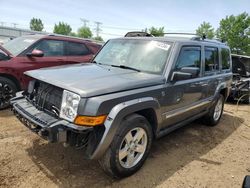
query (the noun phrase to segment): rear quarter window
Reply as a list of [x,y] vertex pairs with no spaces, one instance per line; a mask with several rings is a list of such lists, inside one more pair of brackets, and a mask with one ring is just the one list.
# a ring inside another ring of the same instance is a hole
[[205,72],[209,72],[218,71],[219,69],[219,63],[218,48],[214,47],[205,47]]
[[86,44],[74,42],[68,42],[67,45],[67,55],[70,56],[80,56],[87,55],[91,53],[89,49],[84,45]]

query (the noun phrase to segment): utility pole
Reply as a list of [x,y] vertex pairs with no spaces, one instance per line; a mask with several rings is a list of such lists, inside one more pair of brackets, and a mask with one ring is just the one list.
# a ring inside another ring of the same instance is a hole
[[79,19],[83,22],[85,28],[86,26],[87,28],[87,22],[88,24],[89,20],[82,18]]
[[95,23],[96,25],[95,32],[96,30],[96,36],[99,37],[99,33],[103,30],[100,29],[100,25],[103,23],[99,22],[96,21]]

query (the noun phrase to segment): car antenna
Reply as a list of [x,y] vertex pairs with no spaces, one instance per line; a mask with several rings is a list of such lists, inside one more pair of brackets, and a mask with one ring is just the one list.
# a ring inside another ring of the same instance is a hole
[[207,38],[205,33],[203,33],[202,36],[202,40],[205,40]]

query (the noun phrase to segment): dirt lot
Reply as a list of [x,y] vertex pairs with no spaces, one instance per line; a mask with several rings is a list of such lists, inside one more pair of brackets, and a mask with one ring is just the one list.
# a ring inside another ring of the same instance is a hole
[[104,174],[96,161],[82,160],[82,151],[77,151],[71,148],[65,148],[59,144],[49,144],[25,128],[12,114],[9,110],[0,111],[0,187],[108,187],[215,187],[240,187],[244,176],[250,173],[250,105],[240,105],[237,112],[236,104],[227,104],[225,107],[225,112],[220,123],[217,127],[207,127],[196,122],[190,125],[180,129],[161,139],[155,142],[150,155],[144,166],[138,173],[131,177],[121,180],[114,180]]

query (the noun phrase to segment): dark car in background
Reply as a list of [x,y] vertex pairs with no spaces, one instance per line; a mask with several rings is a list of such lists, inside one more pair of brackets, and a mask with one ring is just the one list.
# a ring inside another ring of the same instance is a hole
[[229,100],[238,100],[241,102],[243,102],[249,104],[250,102],[250,56],[232,54],[232,66],[233,76],[232,89],[229,98]]
[[21,90],[26,89],[30,78],[26,76],[22,73],[29,70],[40,69],[38,68],[57,66],[68,64],[72,64],[88,62],[92,59],[94,54],[101,48],[101,44],[98,44],[90,40],[85,40],[77,38],[63,36],[53,35],[26,35],[28,36],[23,36],[10,41],[1,46],[0,47],[0,110],[9,106],[9,100],[14,96],[17,91]]

